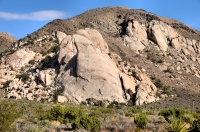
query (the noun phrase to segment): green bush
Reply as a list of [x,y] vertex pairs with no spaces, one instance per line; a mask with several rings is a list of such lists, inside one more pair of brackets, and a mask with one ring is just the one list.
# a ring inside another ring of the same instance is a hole
[[82,109],[75,107],[71,106],[69,107],[70,106],[64,108],[64,118],[67,119],[65,118],[69,119],[69,120],[72,124],[75,120],[76,119],[79,117],[81,117],[85,115],[85,111],[82,110]]
[[154,84],[157,88],[162,89],[164,85],[161,81],[160,79],[155,79]]
[[148,122],[148,119],[146,113],[140,113],[136,115],[135,118],[134,123],[135,121],[136,126],[142,129],[144,129],[146,126]]
[[125,116],[129,117],[133,117],[137,114],[142,112],[142,109],[141,109],[137,107],[128,107],[126,112],[125,115]]
[[192,124],[194,120],[194,116],[190,113],[185,113],[181,116],[184,121],[188,123]]
[[10,132],[11,130],[11,126],[14,121],[21,116],[22,116],[23,110],[21,106],[20,108],[17,104],[17,103],[9,101],[4,101],[0,102],[0,131],[3,132],[8,132],[6,131]]
[[61,106],[55,106],[57,107],[53,107],[49,112],[48,116],[50,120],[57,120],[61,122],[62,123],[68,123],[68,122],[72,123],[73,129],[76,129],[83,128],[89,131],[95,131],[95,132],[99,130],[101,125],[100,120],[96,117],[92,116],[88,116],[83,109],[71,106],[67,106],[64,108]]
[[114,101],[110,103],[107,107],[108,108],[112,108],[121,109],[127,105],[124,103],[120,103],[116,101]]
[[105,107],[105,103],[103,101],[94,99],[95,98],[89,98],[87,101],[89,105],[96,106],[98,106]]
[[21,73],[23,74],[16,75],[16,78],[20,79],[24,82],[28,81],[30,78],[29,74],[27,73]]
[[160,58],[158,54],[156,54],[147,52],[148,54],[147,55],[147,59],[154,63],[163,63],[164,62],[161,57]]
[[57,120],[61,122],[63,122],[65,113],[64,112],[64,108],[61,106],[56,106],[52,108],[49,112],[49,116],[48,116],[50,120]]
[[165,121],[164,124],[165,129],[169,131],[170,132],[187,132],[187,130],[185,126],[186,125],[182,119],[180,118],[174,117],[176,116],[171,116],[169,119],[169,121]]
[[194,120],[192,124],[192,130],[196,132],[200,132],[200,119],[196,120]]
[[3,88],[7,88],[12,81],[13,80],[7,80],[7,81],[3,83]]
[[34,40],[30,39],[27,41],[27,44],[34,44]]
[[159,115],[164,116],[166,120],[171,116],[175,116],[177,118],[181,118],[186,114],[190,114],[190,112],[186,110],[179,108],[169,108],[171,109],[161,110],[159,113]]
[[36,64],[35,63],[35,60],[33,59],[34,60],[30,60],[28,63],[32,65]]
[[56,45],[52,47],[46,52],[48,53],[52,53],[50,52],[57,53],[59,50],[59,45]]
[[57,100],[58,95],[63,95],[63,93],[65,89],[65,87],[63,86],[55,90],[54,95],[54,99]]
[[50,39],[49,37],[49,41],[53,41],[53,40],[52,36]]
[[91,110],[90,114],[88,115],[93,116],[100,118],[107,118],[107,117],[111,118],[111,116],[115,116],[116,113],[118,113],[118,109],[111,108],[99,107],[93,107]]
[[93,131],[91,132],[97,132],[100,128],[101,124],[99,120],[100,119],[95,118],[97,117],[91,116],[92,117],[85,115],[87,116],[81,116],[81,117],[76,119],[72,126],[77,129],[83,128],[89,131],[89,132]]

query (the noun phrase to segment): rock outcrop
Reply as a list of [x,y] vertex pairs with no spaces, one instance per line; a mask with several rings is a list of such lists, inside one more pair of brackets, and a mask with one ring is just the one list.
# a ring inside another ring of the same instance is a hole
[[28,64],[28,62],[34,58],[35,54],[34,52],[29,50],[30,49],[21,49],[17,51],[10,56],[9,55],[8,61],[7,61],[10,66],[14,69],[16,70],[19,69],[27,64]]
[[[155,92],[156,94],[155,86],[151,83],[149,78],[147,85],[150,87],[153,87],[153,90],[146,91],[146,93],[145,97],[140,97],[144,95],[138,94],[142,91],[137,91],[136,88],[143,80],[138,80],[122,72],[127,73],[128,69],[123,69],[117,61],[112,61],[117,59],[108,55],[108,47],[106,43],[103,39],[99,32],[93,29],[87,29],[83,30],[80,30],[75,34],[71,36],[66,36],[62,41],[59,54],[58,61],[60,64],[60,73],[58,76],[58,82],[62,84],[65,88],[64,94],[68,100],[74,102],[79,103],[83,101],[87,101],[89,98],[93,98],[97,100],[101,100],[110,102],[115,101],[121,102],[125,102],[131,98],[129,97],[135,95],[129,95],[127,91],[130,90],[139,98],[143,99],[143,102],[136,104],[139,105],[143,104],[156,101]],[[142,88],[144,89],[144,85]],[[152,96],[153,98],[149,98]]]
[[171,42],[173,38],[174,39],[178,37],[178,33],[172,28],[166,24],[161,21],[156,21],[154,20],[150,22],[148,30],[148,34],[150,39],[157,44],[158,44],[158,45],[162,51],[167,51],[168,46],[170,42]]
[[140,51],[144,49],[147,45],[148,40],[147,39],[146,28],[143,26],[137,21],[133,21],[132,19],[128,19],[126,31],[126,36],[124,38],[125,42],[125,46],[126,45],[132,49],[132,50],[136,51]]
[[[58,77],[58,81],[65,87],[65,94],[69,100],[80,103],[81,101],[85,101],[90,98],[94,98],[98,100],[103,100],[111,102],[115,100],[121,102],[125,102],[123,97],[123,92],[120,81],[119,76],[119,70],[113,62],[108,55],[108,47],[106,43],[101,36],[96,30],[92,29],[88,29],[84,30],[80,30],[76,32],[79,33],[72,36],[68,36],[63,40],[60,48],[59,57],[59,61],[61,66],[60,73]],[[63,53],[67,53],[64,56]],[[92,41],[96,40],[95,43]]]

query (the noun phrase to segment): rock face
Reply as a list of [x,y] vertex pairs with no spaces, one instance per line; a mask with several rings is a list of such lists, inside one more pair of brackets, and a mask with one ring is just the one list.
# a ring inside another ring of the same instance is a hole
[[60,44],[62,41],[66,36],[66,34],[60,31],[57,31],[56,34],[57,38]]
[[161,50],[166,51],[167,51],[168,45],[169,45],[169,41],[171,41],[173,39],[178,37],[178,33],[172,28],[166,24],[160,21],[156,21],[154,20],[150,22],[150,25],[148,30],[149,36],[149,38],[159,46]]
[[146,28],[141,25],[138,21],[133,21],[132,19],[128,19],[126,31],[126,35],[128,35],[124,37],[126,45],[130,47],[132,50],[136,51],[140,51],[144,49],[147,44],[147,39]]
[[39,79],[39,81],[42,85],[47,86],[51,85],[55,76],[52,76],[53,74],[51,70],[52,69],[48,69],[46,70],[40,71],[38,81]]
[[[101,36],[96,30],[92,29],[87,29],[85,30],[80,30],[76,32],[79,33],[72,36],[68,36],[62,41],[61,47],[66,47],[60,50],[59,57],[59,61],[61,65],[61,69],[63,69],[63,73],[59,74],[58,79],[60,83],[65,86],[65,94],[69,100],[74,101],[80,103],[81,101],[85,101],[89,98],[94,98],[98,100],[114,101],[115,100],[121,102],[125,102],[123,95],[123,89],[122,91],[119,75],[119,70],[114,63],[110,58],[107,53],[108,53],[108,48],[106,43]],[[71,51],[71,55],[70,52],[63,56],[64,51]],[[98,40],[93,43],[94,40]],[[65,63],[62,65],[64,61]]]
[[14,69],[19,69],[27,64],[28,64],[29,61],[33,59],[36,53],[33,53],[35,52],[28,50],[30,49],[21,49],[17,51],[11,55],[8,59],[8,64]]
[[[106,43],[99,32],[93,29],[83,29],[76,32],[78,33],[71,36],[66,36],[62,41],[58,58],[58,62],[60,63],[60,73],[58,76],[58,82],[62,84],[65,88],[64,95],[68,101],[79,103],[82,101],[86,101],[91,98],[93,98],[97,100],[101,100],[110,102],[115,101],[121,102],[125,102],[131,98],[136,95],[140,101],[140,103],[135,103],[138,105],[145,103],[154,102],[155,100],[156,87],[150,82],[150,79],[147,81],[145,86],[141,84],[143,80],[148,80],[143,78],[140,81],[122,72],[128,72],[124,69],[124,66],[121,67],[118,63],[116,59],[108,55],[108,47]],[[141,93],[142,90],[146,90],[144,97]],[[136,90],[137,85],[142,88],[137,91]],[[131,90],[132,94],[128,93],[128,90]],[[153,89],[149,91],[149,87],[152,87]]]

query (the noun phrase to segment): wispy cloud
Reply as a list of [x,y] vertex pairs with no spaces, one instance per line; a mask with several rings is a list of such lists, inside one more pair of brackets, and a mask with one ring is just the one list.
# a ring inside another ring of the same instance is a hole
[[55,19],[60,18],[65,18],[67,17],[65,13],[61,11],[49,10],[45,10],[47,11],[42,11],[34,12],[26,14],[19,14],[7,12],[1,12],[0,10],[0,18],[4,19],[5,20],[29,20],[42,21],[46,21]]

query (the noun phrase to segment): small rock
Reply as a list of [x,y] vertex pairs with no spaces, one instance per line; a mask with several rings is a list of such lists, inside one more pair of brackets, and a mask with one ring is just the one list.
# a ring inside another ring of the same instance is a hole
[[57,100],[58,103],[64,103],[66,101],[66,97],[64,96],[58,95]]

